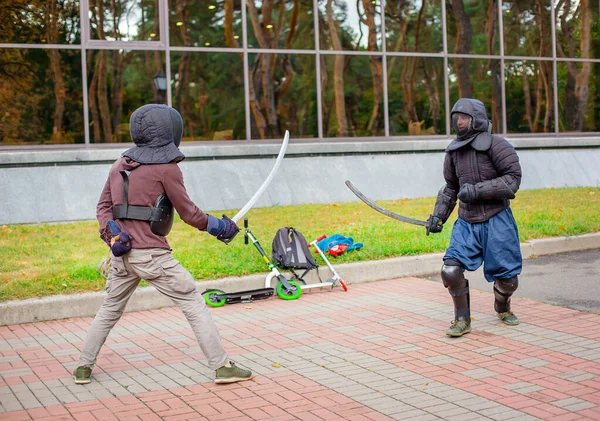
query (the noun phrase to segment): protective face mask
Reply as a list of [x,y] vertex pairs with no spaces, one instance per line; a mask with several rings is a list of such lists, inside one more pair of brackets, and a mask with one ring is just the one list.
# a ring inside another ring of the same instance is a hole
[[472,128],[472,117],[467,114],[457,112],[452,114],[452,127],[459,137],[467,134]]

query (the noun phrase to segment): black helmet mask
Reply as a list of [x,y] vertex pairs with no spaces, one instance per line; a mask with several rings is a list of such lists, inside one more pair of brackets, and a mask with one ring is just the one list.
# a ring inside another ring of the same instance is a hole
[[455,150],[471,143],[474,148],[478,150],[487,150],[491,143],[491,137],[492,125],[487,117],[485,108],[483,104],[480,100],[469,98],[461,98],[456,102],[451,111],[451,120],[452,128],[457,136],[446,149],[446,151]]
[[179,162],[185,158],[184,154],[178,148],[182,139],[183,129],[183,120],[178,111],[166,105],[158,104],[147,104],[135,110],[130,117],[130,133],[135,146],[126,151],[122,155],[142,164],[160,164],[172,162]]

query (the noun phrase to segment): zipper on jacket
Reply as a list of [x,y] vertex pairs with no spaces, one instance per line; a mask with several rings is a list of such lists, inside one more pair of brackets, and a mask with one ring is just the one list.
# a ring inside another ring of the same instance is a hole
[[[476,170],[477,183],[478,182],[482,182],[480,169],[478,163],[479,163],[478,156],[479,152],[474,149],[472,149],[474,153],[473,156],[474,161],[474,166]],[[485,210],[485,205],[483,202],[479,202],[478,205],[480,215],[484,215],[483,216],[485,222],[487,220],[487,216]]]

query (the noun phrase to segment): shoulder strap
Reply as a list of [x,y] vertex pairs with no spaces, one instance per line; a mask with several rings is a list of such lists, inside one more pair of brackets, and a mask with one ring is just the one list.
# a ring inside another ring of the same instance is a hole
[[146,221],[155,221],[157,216],[155,209],[156,208],[139,206],[128,206],[128,184],[130,171],[121,170],[120,173],[123,179],[123,204],[119,205],[113,206],[113,219],[132,219]]

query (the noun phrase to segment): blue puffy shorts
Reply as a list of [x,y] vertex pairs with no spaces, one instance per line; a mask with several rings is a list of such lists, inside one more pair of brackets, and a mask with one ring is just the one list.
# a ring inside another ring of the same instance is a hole
[[450,243],[443,259],[457,259],[469,271],[475,271],[483,264],[484,276],[488,282],[494,282],[495,278],[505,279],[513,277],[521,273],[522,267],[522,257],[517,227],[510,208],[507,208],[487,221],[480,223],[469,223],[460,218],[455,221],[452,231]]

